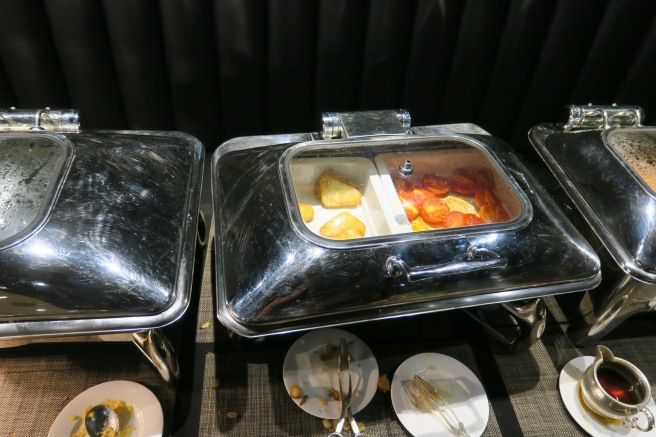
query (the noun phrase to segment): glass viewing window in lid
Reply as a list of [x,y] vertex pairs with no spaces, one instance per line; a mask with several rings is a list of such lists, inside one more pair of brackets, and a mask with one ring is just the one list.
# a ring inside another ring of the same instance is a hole
[[652,129],[622,129],[620,128],[609,131],[606,137],[606,142],[614,151],[649,188],[652,192],[656,192],[656,130]]
[[72,146],[49,135],[27,135],[8,134],[0,136],[0,249],[13,244],[36,229],[45,219],[54,201],[55,194],[63,178],[63,167],[72,154]]
[[289,162],[289,171],[299,212],[304,224],[312,233],[328,239],[343,240],[408,233],[459,228],[511,222],[520,216],[522,207],[514,188],[510,185],[493,158],[484,150],[467,141],[450,138],[446,140],[410,144],[396,145],[376,144],[375,153],[364,145],[352,144],[343,147],[325,146],[319,149],[311,147],[294,152]]

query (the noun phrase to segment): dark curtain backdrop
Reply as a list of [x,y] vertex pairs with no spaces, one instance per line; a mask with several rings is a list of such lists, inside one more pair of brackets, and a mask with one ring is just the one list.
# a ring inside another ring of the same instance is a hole
[[656,0],[147,0],[0,0],[0,107],[41,108],[75,108],[84,112],[88,128],[170,130],[185,131],[199,138],[210,152],[224,141],[236,136],[319,131],[321,112],[401,108],[410,110],[415,125],[471,121],[509,142],[518,151],[528,150],[527,130],[541,121],[566,121],[565,104],[638,104],[645,109],[647,125],[656,122]]

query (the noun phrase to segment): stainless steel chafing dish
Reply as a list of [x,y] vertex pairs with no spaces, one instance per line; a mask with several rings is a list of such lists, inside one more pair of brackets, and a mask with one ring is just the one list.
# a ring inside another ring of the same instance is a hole
[[573,321],[568,332],[576,342],[585,343],[601,338],[631,315],[654,310],[656,300],[656,128],[642,126],[643,112],[638,106],[575,106],[571,106],[568,123],[547,123],[536,126],[530,132],[530,140],[566,193],[573,220],[595,248],[602,262],[602,284],[594,291],[584,293],[568,303]]
[[[407,111],[376,111],[370,112],[325,114],[322,133],[246,137],[230,140],[219,147],[211,160],[215,231],[217,316],[224,325],[241,336],[254,337],[299,330],[462,308],[499,308],[528,325],[534,339],[540,335],[544,320],[543,296],[594,288],[600,281],[599,258],[507,147],[500,141],[473,124],[411,127]],[[342,189],[355,195],[356,200],[343,206],[328,198]],[[490,202],[499,208],[482,207],[486,200],[477,193],[489,187]],[[303,217],[304,204],[313,207],[314,219],[306,222]],[[493,328],[484,312],[470,311],[486,326]],[[431,202],[418,191],[433,187]],[[348,224],[332,218],[348,212]],[[452,220],[438,216],[446,212],[457,212]],[[406,190],[413,194],[409,205]],[[412,205],[422,209],[415,215]]]
[[195,261],[202,253],[202,238],[198,238],[200,192],[204,151],[202,145],[190,135],[172,132],[118,131],[81,131],[77,110],[15,110],[0,111],[0,289],[0,347],[51,340],[58,341],[78,335],[114,340],[121,334],[135,342],[166,380],[173,380],[179,370],[169,341],[155,330],[180,319],[190,303]]

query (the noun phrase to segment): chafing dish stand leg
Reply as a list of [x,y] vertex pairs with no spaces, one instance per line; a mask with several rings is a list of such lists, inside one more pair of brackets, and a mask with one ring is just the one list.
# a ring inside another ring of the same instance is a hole
[[139,331],[132,333],[133,341],[146,358],[160,375],[164,381],[171,383],[175,383],[180,375],[180,369],[172,347],[166,337],[160,334],[154,329]]
[[497,305],[484,306],[465,310],[468,314],[480,323],[488,332],[493,337],[510,350],[514,352],[527,349],[542,337],[546,324],[546,305],[543,298],[509,302]]
[[[123,333],[77,336],[68,337],[67,340],[74,342],[121,342],[132,341],[139,349],[159,374],[166,382],[175,384],[180,376],[180,371],[177,359],[171,344],[165,336],[159,333],[154,329],[143,330],[132,333]],[[29,337],[31,338],[9,339],[4,339],[0,340],[0,349],[5,348],[16,347],[38,343],[53,343],[65,341],[60,337]]]
[[638,281],[627,275],[608,291],[596,290],[584,294],[578,309],[579,317],[571,318],[567,334],[576,345],[583,345],[592,343],[609,333],[629,317],[638,313],[654,311],[656,304],[656,286]]

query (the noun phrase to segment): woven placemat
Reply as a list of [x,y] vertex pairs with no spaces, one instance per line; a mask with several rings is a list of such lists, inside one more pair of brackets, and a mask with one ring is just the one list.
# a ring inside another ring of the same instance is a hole
[[[325,437],[327,431],[323,426],[321,419],[309,415],[298,407],[288,394],[282,378],[282,365],[287,350],[275,351],[208,353],[205,357],[205,376],[200,423],[200,436],[258,436],[262,435],[317,436]],[[410,436],[396,417],[389,394],[378,391],[368,406],[355,417],[365,424],[367,437],[406,437]],[[397,367],[411,355],[405,348],[387,347],[378,347],[376,354],[380,373],[392,376]],[[423,352],[439,352],[453,357],[464,363],[476,373],[477,369],[472,350],[465,344],[427,347]],[[492,407],[484,436],[501,436]]]
[[579,430],[576,422],[572,419],[562,403],[558,387],[559,372],[562,366],[557,367],[543,344],[538,342],[528,351],[518,354],[509,355],[500,354],[495,357],[518,421],[524,436],[574,436],[586,434]]
[[127,380],[139,383],[150,389],[157,397],[162,405],[165,419],[165,430],[169,430],[172,426],[170,418],[174,405],[175,394],[173,389],[165,384],[155,372],[145,364],[140,351],[132,343],[60,343],[58,344],[36,344],[1,350],[0,363],[0,410],[2,417],[0,428],[2,437],[17,437],[46,436],[52,424],[62,409],[76,396],[94,385],[113,380]]

